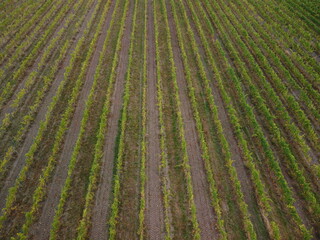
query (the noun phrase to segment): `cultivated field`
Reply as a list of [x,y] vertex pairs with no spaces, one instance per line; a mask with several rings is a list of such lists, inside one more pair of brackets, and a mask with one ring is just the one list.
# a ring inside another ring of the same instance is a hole
[[1,0],[0,5],[0,239],[66,240],[77,239],[105,240],[158,239],[236,239],[320,239],[320,0],[48,0]]

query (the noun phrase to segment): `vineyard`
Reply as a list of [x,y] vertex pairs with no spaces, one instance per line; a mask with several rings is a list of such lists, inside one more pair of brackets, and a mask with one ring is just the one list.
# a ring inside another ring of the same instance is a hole
[[0,5],[0,240],[44,240],[167,239],[224,239],[273,239],[278,240],[301,239],[320,239],[320,1],[314,0],[119,0],[1,0]]

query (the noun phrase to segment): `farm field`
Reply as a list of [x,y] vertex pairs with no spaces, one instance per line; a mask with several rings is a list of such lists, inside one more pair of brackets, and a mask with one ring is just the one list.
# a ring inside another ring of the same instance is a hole
[[320,239],[320,1],[316,0],[215,0],[1,0],[0,5],[0,240],[46,240],[167,239],[237,239],[274,239],[278,240],[301,239]]

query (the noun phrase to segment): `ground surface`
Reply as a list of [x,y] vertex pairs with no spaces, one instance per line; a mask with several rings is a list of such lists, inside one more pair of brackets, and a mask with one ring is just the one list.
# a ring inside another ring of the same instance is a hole
[[163,0],[67,0],[5,0],[0,3],[0,187],[0,239],[251,239],[320,239],[320,49],[320,2],[315,0],[302,1],[248,0],[219,1]]

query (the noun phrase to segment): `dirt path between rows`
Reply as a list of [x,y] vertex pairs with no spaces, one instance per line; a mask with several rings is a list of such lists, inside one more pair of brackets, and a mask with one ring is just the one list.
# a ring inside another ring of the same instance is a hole
[[[19,91],[25,87],[26,81],[31,73],[36,70],[38,69],[38,74],[37,78],[39,81],[39,76],[41,76],[41,72],[48,66],[45,65],[39,72],[38,65],[43,56],[45,52],[44,50],[48,45],[49,41],[43,46],[43,50],[40,51],[40,53],[36,59],[33,63],[28,69],[25,75],[22,77],[14,90],[14,92],[7,102],[0,111],[0,123],[1,123],[6,114],[11,113],[16,109],[11,107],[11,105],[13,102],[14,98],[18,93]],[[74,12],[73,8],[67,12],[65,16],[52,35],[51,34],[50,40],[51,40],[56,37],[59,31],[64,27],[66,19],[70,14]],[[50,60],[56,51],[57,47],[55,47],[52,52],[52,54],[49,58]],[[25,103],[28,101],[26,100],[31,97],[27,93],[26,97],[27,99],[23,102]],[[32,93],[32,89],[30,89],[28,93]],[[73,23],[74,19],[71,22],[67,27]],[[36,82],[33,84],[35,85],[38,83]],[[63,39],[63,35],[61,38]],[[59,49],[59,44],[58,47]]]
[[155,42],[153,8],[153,1],[149,0],[148,3],[147,42],[147,96],[146,100],[147,118],[147,137],[146,135],[147,145],[146,172],[147,172],[146,191],[146,207],[145,215],[147,239],[164,239],[164,215],[162,198],[160,170],[161,158],[160,140],[159,117],[157,102],[157,86],[155,50]]
[[53,98],[56,94],[58,88],[61,82],[64,78],[65,69],[68,66],[71,59],[71,53],[75,50],[76,45],[83,33],[86,27],[87,22],[92,14],[94,7],[92,7],[85,19],[76,37],[74,42],[67,55],[67,56],[63,62],[62,65],[55,78],[50,89],[46,95],[42,104],[33,123],[29,129],[23,144],[13,165],[1,189],[0,196],[0,209],[4,208],[7,194],[8,193],[8,189],[14,185],[15,180],[23,167],[25,163],[26,156],[25,155],[29,150],[37,134],[41,123],[45,118],[46,113],[49,106]]
[[201,236],[203,240],[208,239],[218,239],[218,233],[215,228],[216,224],[216,218],[212,207],[208,183],[206,177],[206,171],[204,166],[204,162],[201,156],[202,152],[200,146],[197,134],[196,124],[194,119],[191,105],[188,96],[187,82],[185,78],[183,64],[180,53],[174,21],[170,4],[167,2],[168,12],[168,18],[172,40],[172,44],[174,59],[176,66],[177,80],[179,88],[179,92],[181,103],[180,109],[182,114],[185,130],[185,137],[186,141],[192,179],[193,184],[194,198],[197,210],[197,217],[201,232]]
[[80,131],[81,122],[85,108],[85,104],[91,90],[94,79],[94,74],[99,61],[99,55],[102,50],[104,41],[105,40],[110,23],[113,9],[115,5],[113,1],[111,8],[110,8],[99,38],[87,72],[84,84],[80,94],[76,109],[73,116],[69,129],[65,138],[63,149],[54,175],[48,191],[47,197],[45,201],[39,221],[34,226],[33,234],[35,240],[43,240],[48,239],[50,232],[50,227],[54,217],[55,211],[60,199],[62,189],[68,174],[68,167],[73,151],[76,142]]
[[[224,135],[230,146],[231,157],[234,161],[233,165],[236,169],[241,186],[242,193],[244,194],[244,200],[248,205],[248,209],[251,215],[250,217],[253,224],[257,233],[260,237],[265,236],[266,232],[260,233],[261,228],[256,228],[256,224],[263,221],[256,201],[255,194],[252,182],[248,171],[245,166],[241,151],[237,143],[236,137],[233,133],[232,127],[223,101],[218,88],[214,84],[211,80],[211,87],[215,103],[218,109],[218,115],[222,125],[224,131]],[[193,31],[195,35],[195,39],[198,45],[199,49],[199,53],[201,54],[208,78],[210,79],[214,79],[211,73],[211,68],[206,64],[204,60],[206,55],[204,50],[202,46],[201,40],[197,32],[195,24],[191,21],[190,21]],[[191,14],[190,10],[188,6],[186,6],[188,16],[189,16],[191,20]]]
[[124,90],[125,77],[126,75],[128,62],[131,31],[132,27],[133,5],[131,2],[128,10],[124,33],[121,46],[119,61],[117,69],[117,75],[115,81],[115,86],[111,101],[112,102],[109,115],[102,160],[101,170],[99,182],[92,214],[92,227],[90,231],[90,239],[98,240],[108,239],[108,233],[107,218],[110,207],[111,201],[112,182],[115,153],[114,153],[117,135],[118,133],[118,123],[120,118],[122,105],[122,98]]

